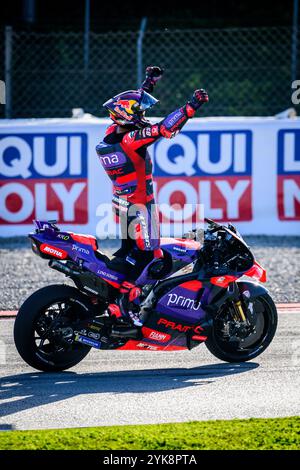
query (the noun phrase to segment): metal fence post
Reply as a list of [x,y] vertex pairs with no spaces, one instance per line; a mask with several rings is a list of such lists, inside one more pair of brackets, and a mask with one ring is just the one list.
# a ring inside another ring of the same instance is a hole
[[298,24],[299,6],[299,2],[298,0],[294,0],[293,9],[293,19],[292,40],[292,47],[291,68],[291,78],[292,82],[298,78],[297,76],[296,78],[297,72],[297,65],[298,43]]
[[90,29],[90,0],[85,0],[85,11],[84,32],[84,70],[86,76],[89,64],[89,49]]
[[12,88],[11,87],[11,75],[12,69],[11,71],[12,55],[12,40],[13,31],[11,26],[6,26],[5,29],[5,92],[6,96],[5,113],[5,117],[10,120],[12,112],[11,95]]
[[140,87],[142,80],[142,67],[143,69],[142,51],[143,39],[147,23],[147,17],[142,17],[140,28],[137,40],[137,87]]

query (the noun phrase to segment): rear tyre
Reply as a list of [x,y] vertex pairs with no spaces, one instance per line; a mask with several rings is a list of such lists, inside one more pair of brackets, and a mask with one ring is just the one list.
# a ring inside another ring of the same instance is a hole
[[260,355],[270,344],[276,332],[278,317],[276,307],[271,297],[267,294],[263,294],[253,299],[253,308],[256,315],[256,331],[242,340],[238,341],[229,342],[228,339],[224,339],[220,326],[220,321],[215,321],[213,325],[212,332],[205,343],[209,351],[217,358],[227,362],[243,362],[251,360]]
[[[21,307],[17,315],[14,326],[14,339],[16,347],[20,355],[25,362],[32,367],[41,371],[49,372],[62,371],[70,368],[78,364],[90,352],[90,347],[83,344],[64,341],[58,340],[57,333],[59,329],[67,334],[68,330],[72,323],[85,318],[89,316],[89,309],[91,308],[88,297],[80,293],[76,288],[65,285],[50,285],[37,291],[26,300]],[[69,334],[72,336],[72,329]]]

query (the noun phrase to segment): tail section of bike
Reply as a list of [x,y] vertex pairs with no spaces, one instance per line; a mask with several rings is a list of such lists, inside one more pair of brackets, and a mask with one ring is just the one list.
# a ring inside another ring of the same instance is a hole
[[49,260],[49,266],[64,274],[72,279],[77,287],[86,294],[99,297],[102,301],[109,302],[114,300],[122,283],[125,279],[125,274],[109,268],[110,259],[98,249],[97,239],[93,236],[60,231],[54,222],[44,221],[35,221],[36,231],[29,234],[34,252],[41,257]]

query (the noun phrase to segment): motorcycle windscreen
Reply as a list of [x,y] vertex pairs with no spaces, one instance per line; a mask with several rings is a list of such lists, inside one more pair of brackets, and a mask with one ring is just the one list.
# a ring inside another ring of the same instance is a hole
[[156,313],[169,316],[180,322],[188,324],[196,323],[205,318],[206,314],[201,307],[201,298],[204,290],[201,282],[197,280],[193,280],[182,283],[174,287],[168,292],[161,297],[156,307]]

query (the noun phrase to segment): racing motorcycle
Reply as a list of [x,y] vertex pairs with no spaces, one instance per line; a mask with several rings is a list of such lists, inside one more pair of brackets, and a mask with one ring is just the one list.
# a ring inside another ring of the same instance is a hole
[[[133,284],[126,280],[127,270],[115,270],[116,263],[99,249],[97,239],[92,236],[60,231],[55,221],[34,221],[36,228],[29,236],[34,253],[49,261],[49,266],[70,278],[76,286],[61,284],[50,285],[35,292],[23,303],[16,317],[14,328],[14,339],[18,352],[27,364],[41,371],[63,371],[78,364],[89,352],[91,348],[117,350],[173,351],[191,349],[203,343],[214,356],[227,362],[241,362],[250,360],[261,354],[272,341],[277,328],[277,313],[275,305],[267,290],[257,281],[266,282],[266,271],[255,259],[250,249],[233,224],[221,225],[210,219],[206,219],[206,230],[194,230],[180,238],[161,238],[162,257],[152,259]],[[239,279],[243,276],[251,277],[253,281]]]

